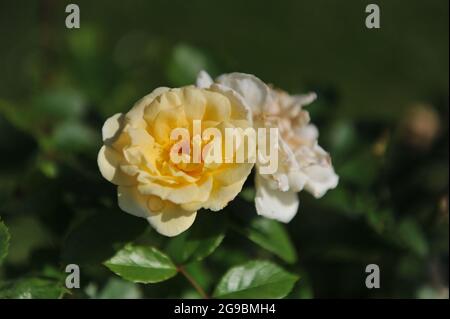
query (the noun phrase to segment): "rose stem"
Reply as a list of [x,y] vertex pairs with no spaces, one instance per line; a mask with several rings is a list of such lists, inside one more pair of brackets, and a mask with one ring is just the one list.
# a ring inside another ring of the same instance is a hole
[[205,292],[201,286],[196,282],[194,278],[187,273],[183,266],[179,266],[178,269],[178,270],[189,282],[204,299],[208,299],[209,297]]

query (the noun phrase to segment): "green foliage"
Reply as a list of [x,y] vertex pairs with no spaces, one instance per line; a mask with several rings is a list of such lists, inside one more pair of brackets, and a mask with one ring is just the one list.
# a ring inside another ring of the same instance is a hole
[[396,235],[394,235],[394,240],[404,247],[410,250],[419,256],[424,257],[428,252],[428,244],[426,239],[422,231],[417,223],[410,219],[406,219],[401,221],[396,230]]
[[102,289],[98,290],[97,287],[92,286],[88,286],[86,290],[87,295],[91,298],[96,299],[137,299],[142,297],[142,293],[138,286],[131,282],[123,280],[119,278],[110,278]]
[[297,259],[296,252],[287,232],[282,224],[273,220],[257,217],[259,218],[253,218],[249,224],[242,227],[236,224],[236,229],[241,233],[248,237],[250,240],[279,257],[288,263],[295,263]]
[[[287,0],[260,5],[260,1],[250,0],[244,7],[223,1],[218,8],[203,0],[194,5],[174,5],[171,1],[145,2],[138,6],[110,2],[106,11],[95,0],[82,3],[82,27],[76,31],[61,28],[62,2],[49,2],[39,19],[29,18],[36,5],[24,10],[16,1],[0,8],[0,22],[6,22],[0,45],[0,284],[0,298],[191,298],[212,297],[363,298],[386,297],[391,298],[444,297],[448,281],[449,229],[448,206],[448,1],[435,1],[429,7],[418,1],[385,3],[385,8],[398,24],[414,26],[414,30],[385,27],[373,33],[360,27],[363,8],[346,1],[319,11],[320,15],[303,15],[302,27],[289,15],[318,9],[315,2]],[[255,189],[251,175],[240,194],[221,212],[200,211],[192,228],[172,239],[158,235],[145,220],[124,213],[118,208],[116,188],[101,177],[96,162],[104,120],[113,114],[128,111],[135,101],[159,86],[193,85],[197,72],[204,69],[213,76],[232,71],[251,73],[292,93],[317,92],[318,100],[306,108],[320,133],[319,144],[329,152],[340,181],[338,187],[319,200],[301,191],[299,212],[288,225],[258,217],[254,205]],[[65,264],[80,264],[82,288],[66,291],[63,287]],[[369,262],[381,266],[382,288],[369,290],[364,287],[364,268]],[[427,110],[437,117],[437,123],[428,123],[423,116],[413,124],[409,116],[416,103],[428,104]],[[437,128],[435,137],[427,133]]]
[[177,86],[189,85],[195,83],[196,78],[198,73],[203,70],[208,70],[209,72],[216,73],[216,67],[209,57],[203,52],[197,48],[187,45],[182,44],[174,47],[167,68],[167,76],[172,83]]
[[53,280],[38,278],[25,278],[20,280],[12,282],[8,282],[0,284],[0,299],[52,299],[61,298],[67,291],[62,285],[62,284]]
[[291,290],[298,277],[287,272],[275,264],[265,261],[251,261],[243,265],[234,267],[227,272],[222,278],[218,284],[214,292],[214,296],[218,298],[284,298]]
[[0,266],[3,260],[6,256],[8,252],[9,243],[10,239],[10,235],[8,230],[5,224],[0,220]]
[[218,214],[211,212],[202,212],[194,224],[190,229],[176,237],[171,239],[166,249],[168,253],[174,260],[178,264],[185,264],[202,260],[213,252],[221,243],[225,236],[225,232],[227,227],[227,223],[224,215],[219,213]]
[[63,124],[56,126],[53,135],[50,142],[52,148],[56,149],[61,152],[79,152],[88,151],[95,148],[98,144],[99,138],[99,133],[94,131],[90,128],[78,122],[64,122]]
[[[139,236],[144,231],[146,224],[141,220],[120,212],[116,209],[109,211],[108,210],[90,215],[74,226],[67,236],[63,244],[62,256],[62,260],[68,263],[85,264],[98,264],[111,257],[117,249]],[[109,225],[105,230],[104,226],[105,224]]]
[[104,263],[108,268],[115,273],[125,279],[137,283],[154,283],[166,280],[176,275],[177,271],[176,267],[170,259],[170,258],[155,248],[151,247],[144,247],[127,245],[114,256]]

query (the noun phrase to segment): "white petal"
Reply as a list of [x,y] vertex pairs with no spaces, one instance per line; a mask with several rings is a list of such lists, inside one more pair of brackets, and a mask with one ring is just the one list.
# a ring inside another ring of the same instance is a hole
[[305,185],[305,189],[317,198],[324,196],[327,191],[334,188],[338,185],[339,177],[335,174],[334,169],[330,166],[313,165],[302,169],[302,171],[309,177]]
[[289,185],[291,191],[296,192],[303,190],[308,179],[308,178],[303,172],[299,171],[292,171],[288,173]]
[[274,219],[287,224],[296,214],[298,210],[299,204],[297,193],[290,191],[284,192],[270,188],[269,184],[265,180],[265,179],[257,174],[255,179],[256,193],[255,202],[257,213],[267,218]]
[[223,85],[232,89],[242,96],[247,104],[251,107],[252,111],[258,114],[264,111],[268,108],[271,103],[271,96],[269,87],[262,81],[253,75],[241,73],[231,73],[229,74],[225,74],[218,77],[217,82]]
[[296,95],[292,96],[295,101],[298,105],[303,106],[308,105],[314,102],[317,98],[317,94],[313,92],[311,92],[309,93],[300,95]]
[[120,168],[121,159],[121,155],[116,151],[113,148],[103,145],[98,154],[97,161],[100,171],[103,177],[109,181],[117,185],[131,185],[135,184],[135,180],[131,177],[123,172]]
[[290,171],[294,170],[298,170],[299,166],[299,164],[297,160],[294,152],[290,145],[280,136],[278,140],[280,153],[279,151],[279,164],[283,165],[289,169]]
[[302,139],[306,141],[308,141],[312,144],[316,142],[319,136],[319,132],[316,126],[312,124],[307,124],[309,125],[303,126],[296,131],[296,134]]
[[207,72],[202,70],[199,73],[197,76],[196,82],[196,86],[199,88],[209,88],[213,83],[213,81],[211,77]]
[[124,124],[124,120],[125,118],[122,113],[117,113],[106,120],[102,128],[102,134],[103,142],[107,143],[108,144],[113,142],[117,137],[117,136],[123,128]]
[[253,116],[251,107],[244,98],[244,97],[230,87],[220,84],[214,83],[216,84],[211,85],[210,89],[215,92],[219,92],[226,96],[231,102],[234,107],[231,108],[231,119],[241,119],[246,118],[250,125],[253,125]]
[[299,162],[303,164],[301,171],[306,175],[307,179],[305,186],[305,189],[315,197],[318,198],[322,197],[328,190],[336,187],[340,178],[336,174],[332,165],[331,160],[327,152],[324,150],[316,143],[311,147],[307,147],[300,149],[297,155]]

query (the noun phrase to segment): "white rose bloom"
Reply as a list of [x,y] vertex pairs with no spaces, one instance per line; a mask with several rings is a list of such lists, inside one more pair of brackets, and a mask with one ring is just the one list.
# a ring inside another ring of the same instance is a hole
[[247,105],[251,108],[253,115],[254,128],[270,128],[275,127],[279,128],[278,159],[278,167],[276,172],[272,174],[261,174],[260,164],[256,163],[257,171],[255,180],[256,192],[255,203],[258,214],[273,219],[287,223],[294,217],[298,210],[299,202],[297,193],[304,189],[317,198],[322,197],[328,190],[336,187],[339,179],[333,168],[330,157],[318,144],[318,129],[310,121],[309,113],[302,108],[316,100],[316,93],[311,93],[304,95],[290,95],[284,91],[273,89],[255,76],[241,73],[233,73],[221,75],[214,82],[207,73],[202,71],[197,78],[197,86],[207,88],[215,83],[232,89],[242,96]]

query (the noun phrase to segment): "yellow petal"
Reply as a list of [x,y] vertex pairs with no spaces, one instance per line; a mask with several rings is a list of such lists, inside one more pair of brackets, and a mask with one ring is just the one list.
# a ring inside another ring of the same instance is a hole
[[154,142],[153,136],[149,135],[147,131],[143,129],[129,128],[127,131],[130,137],[131,143],[133,145],[144,145],[142,146],[152,145]]
[[166,202],[163,210],[158,212],[151,212],[150,210],[150,215],[147,219],[157,232],[163,235],[171,237],[178,235],[188,229],[193,223],[195,219],[196,215],[196,211],[188,211],[183,209],[178,205],[168,202]]
[[250,173],[253,167],[254,163],[232,163],[230,164],[223,164],[224,168],[217,172],[218,173],[214,172],[214,180],[219,183],[225,186],[233,184],[246,179]]
[[212,177],[208,176],[202,181],[198,183],[194,183],[179,187],[170,186],[164,186],[158,183],[154,183],[149,180],[148,179],[146,184],[138,186],[139,190],[142,194],[149,195],[153,195],[159,197],[164,200],[168,200],[172,202],[177,204],[181,204],[193,202],[203,202],[208,199],[213,186]]
[[207,99],[207,105],[205,110],[204,119],[214,121],[225,121],[229,119],[231,114],[231,105],[229,99],[223,95],[219,93],[210,91],[204,91],[204,95]]
[[227,186],[220,185],[219,187],[214,187],[207,202],[204,203],[203,207],[209,209],[213,211],[218,211],[224,208],[230,201],[234,199],[241,190],[245,181],[245,177],[243,180]]
[[197,89],[193,87],[188,87],[183,90],[184,104],[185,112],[187,119],[190,123],[194,120],[201,120],[204,116],[206,105],[206,99],[201,90]]
[[141,118],[144,118],[147,123],[152,124],[156,119],[159,113],[164,110],[168,111],[181,105],[181,100],[178,96],[180,89],[172,89],[165,91],[161,94],[155,98],[154,98],[152,102],[148,104],[145,108]]
[[139,217],[146,218],[150,215],[150,211],[147,205],[148,198],[138,192],[135,186],[130,187],[122,186],[118,186],[118,204],[121,209],[126,212],[135,216]]
[[126,114],[126,118],[129,120],[130,124],[134,127],[142,127],[143,124],[145,128],[145,123],[143,120],[144,112],[145,108],[151,104],[155,99],[155,98],[159,96],[170,89],[166,87],[161,87],[156,89],[149,94],[145,96],[137,102],[135,104],[130,111]]
[[170,139],[171,133],[174,128],[181,128],[188,127],[188,123],[186,119],[184,110],[183,106],[177,106],[177,107],[165,110],[161,110],[155,118],[153,122],[149,122],[151,134],[159,144],[164,144],[170,143]]
[[[138,217],[146,218],[155,230],[159,233],[166,236],[176,236],[190,227],[194,222],[196,215],[196,211],[188,211],[183,209],[179,206],[167,201],[163,201],[153,196],[147,196],[140,194],[136,187],[130,187],[118,186],[118,203],[120,208],[124,211]],[[151,208],[155,208],[152,212]]]
[[123,114],[121,113],[117,113],[106,120],[102,128],[102,134],[103,142],[107,144],[110,144],[114,142],[118,137],[118,136],[123,128],[125,123],[125,118]]
[[128,175],[123,172],[119,167],[122,160],[120,154],[110,147],[103,145],[98,154],[97,161],[100,171],[103,177],[109,181],[117,185],[132,185],[136,183],[134,179]]

